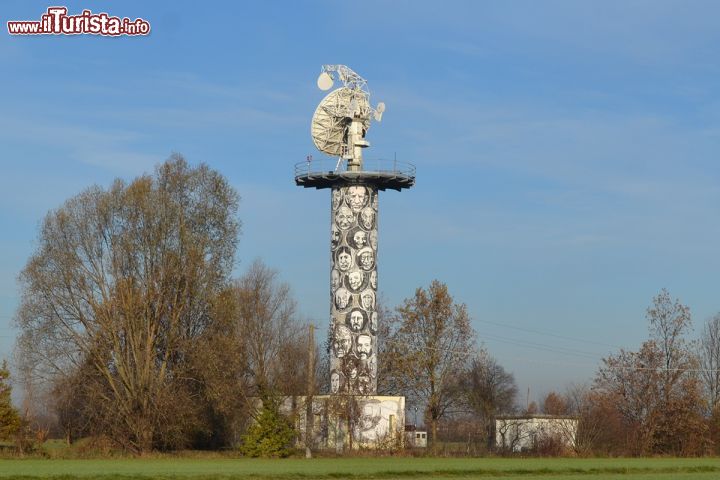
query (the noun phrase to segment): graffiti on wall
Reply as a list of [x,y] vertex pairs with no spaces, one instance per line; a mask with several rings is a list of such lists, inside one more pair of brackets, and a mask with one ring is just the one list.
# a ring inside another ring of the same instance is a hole
[[333,187],[331,195],[331,331],[332,338],[331,353],[331,393],[343,393],[371,395],[376,393],[377,374],[376,342],[378,315],[376,309],[377,285],[377,236],[378,190],[374,186],[360,185]]

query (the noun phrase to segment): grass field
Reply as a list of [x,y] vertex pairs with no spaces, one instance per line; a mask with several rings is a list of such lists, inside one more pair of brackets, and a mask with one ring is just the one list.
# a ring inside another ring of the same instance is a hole
[[240,479],[244,478],[260,480],[273,478],[286,479],[389,479],[393,478],[436,479],[502,478],[507,480],[520,478],[573,480],[608,479],[648,480],[653,479],[720,479],[720,458],[688,459],[659,458],[645,459],[582,459],[430,458],[368,458],[337,458],[269,460],[220,458],[214,459],[173,458],[147,459],[67,460],[28,459],[0,460],[0,478],[82,478],[88,480],[92,478],[113,479],[146,478]]

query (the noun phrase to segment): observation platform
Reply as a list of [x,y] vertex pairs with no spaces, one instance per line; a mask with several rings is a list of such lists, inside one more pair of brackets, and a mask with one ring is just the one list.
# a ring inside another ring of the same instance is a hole
[[320,189],[351,185],[371,185],[381,190],[389,189],[398,191],[412,187],[415,183],[415,166],[409,163],[393,160],[377,159],[363,160],[363,170],[357,171],[348,171],[346,160],[338,163],[337,159],[315,159],[295,164],[295,181],[298,186]]

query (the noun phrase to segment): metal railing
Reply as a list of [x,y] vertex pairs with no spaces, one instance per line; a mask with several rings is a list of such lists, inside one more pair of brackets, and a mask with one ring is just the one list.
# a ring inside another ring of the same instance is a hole
[[[341,174],[348,172],[347,167],[347,162],[342,159],[339,163],[337,159],[319,158],[321,159],[311,159],[301,162],[296,163],[294,167],[295,173],[295,177],[301,177],[318,175]],[[394,175],[415,178],[416,167],[413,164],[392,159],[363,159],[363,167],[362,172],[366,174],[376,173],[382,175]]]

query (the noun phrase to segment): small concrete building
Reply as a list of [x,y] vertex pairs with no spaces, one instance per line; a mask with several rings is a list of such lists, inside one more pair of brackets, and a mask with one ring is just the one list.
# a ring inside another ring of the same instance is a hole
[[518,452],[535,449],[545,440],[557,440],[566,448],[571,449],[575,447],[578,424],[578,417],[552,415],[531,414],[514,416],[510,415],[496,417],[495,423],[496,431],[496,448]]
[[427,431],[423,430],[417,430],[414,425],[406,425],[405,430],[405,448],[427,448]]
[[[280,403],[280,412],[291,419],[299,435],[298,446],[302,446],[306,432],[310,423],[314,447],[321,450],[334,450],[339,452],[350,448],[355,449],[363,448],[374,449],[395,449],[403,447],[403,435],[405,415],[405,396],[365,396],[319,395],[312,398],[312,421],[307,423],[307,413],[306,396],[287,397]],[[258,401],[256,408],[261,407]]]

